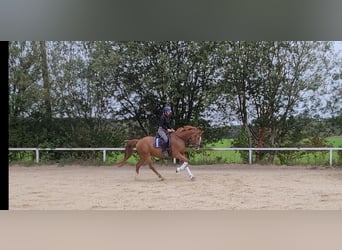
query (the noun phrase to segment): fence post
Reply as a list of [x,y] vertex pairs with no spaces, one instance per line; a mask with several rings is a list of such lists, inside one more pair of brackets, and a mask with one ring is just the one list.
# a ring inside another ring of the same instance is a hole
[[103,162],[106,162],[106,150],[104,148],[103,153]]
[[332,150],[330,147],[329,152],[329,162],[331,168],[332,166]]
[[250,147],[249,152],[249,164],[252,164],[252,150]]
[[35,149],[36,153],[36,163],[39,163],[39,149],[37,148]]

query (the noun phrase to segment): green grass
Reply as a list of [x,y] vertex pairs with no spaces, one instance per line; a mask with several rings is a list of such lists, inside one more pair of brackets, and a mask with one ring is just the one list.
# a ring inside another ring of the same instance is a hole
[[209,144],[208,144],[204,147],[215,148],[224,148],[231,147],[232,145],[233,139],[223,139],[219,141],[220,142]]
[[332,144],[333,147],[338,147],[342,148],[342,136],[336,136],[334,137],[327,137],[326,140],[331,144]]
[[[329,151],[288,151],[283,151],[283,159],[286,158],[286,164],[290,164],[295,165],[295,164],[312,165],[329,165]],[[197,164],[228,163],[243,163],[240,153],[236,151],[207,151],[209,150],[198,153],[193,155],[195,156],[191,158],[191,162]],[[233,139],[224,139],[216,143],[208,144],[204,147],[209,148],[227,148],[231,147]],[[342,137],[335,136],[337,137],[330,137],[326,138],[328,142],[334,147],[342,147]],[[341,156],[338,155],[338,151],[333,151],[333,165],[341,165]],[[275,164],[282,164],[280,157],[276,157],[274,161]],[[255,158],[255,153],[252,157]],[[253,163],[255,160],[253,158]]]
[[[238,151],[234,151],[228,150],[224,151],[206,150],[200,150],[199,152],[195,152],[190,155],[190,160],[192,164],[206,164],[227,163],[242,163],[242,160]],[[233,139],[223,139],[218,142],[205,145],[204,148],[228,148],[232,147],[232,145]]]

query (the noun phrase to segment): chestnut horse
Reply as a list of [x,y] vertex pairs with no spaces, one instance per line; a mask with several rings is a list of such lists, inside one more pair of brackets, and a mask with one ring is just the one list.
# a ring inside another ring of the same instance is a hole
[[[176,169],[176,174],[183,170],[186,170],[190,179],[190,180],[194,180],[194,177],[190,170],[188,166],[189,161],[185,155],[185,144],[189,141],[191,145],[195,146],[195,149],[199,149],[201,138],[203,131],[195,127],[187,125],[183,127],[179,128],[174,132],[170,133],[170,153],[169,157],[175,158],[183,162],[181,166]],[[153,144],[154,137],[149,136],[138,139],[134,139],[126,141],[125,154],[124,159],[119,162],[119,167],[123,166],[127,160],[133,153],[133,148],[135,147],[140,159],[136,165],[136,172],[138,176],[139,170],[142,165],[146,163],[148,164],[150,169],[162,180],[165,180],[158,171],[153,167],[152,157],[164,158],[161,148],[155,148]]]

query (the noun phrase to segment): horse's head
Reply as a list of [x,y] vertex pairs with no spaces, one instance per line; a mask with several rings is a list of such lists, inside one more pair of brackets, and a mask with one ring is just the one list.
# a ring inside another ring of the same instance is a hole
[[177,134],[186,141],[190,141],[188,142],[197,150],[199,149],[201,142],[201,137],[203,133],[204,132],[195,127],[189,126],[185,126],[181,128],[179,128],[176,132]]
[[192,144],[196,150],[198,150],[200,146],[201,142],[201,138],[203,131],[199,130],[198,130],[190,136],[189,140],[190,144]]

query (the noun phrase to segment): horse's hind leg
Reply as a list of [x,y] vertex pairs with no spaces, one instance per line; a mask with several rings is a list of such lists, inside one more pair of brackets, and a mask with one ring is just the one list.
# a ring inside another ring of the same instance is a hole
[[144,158],[140,158],[140,159],[136,165],[136,170],[137,176],[139,174],[139,170],[142,165],[144,164],[145,160]]
[[162,182],[164,179],[158,171],[154,168],[153,163],[151,158],[150,157],[147,161],[148,164],[151,170],[159,177]]

